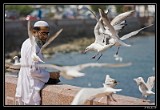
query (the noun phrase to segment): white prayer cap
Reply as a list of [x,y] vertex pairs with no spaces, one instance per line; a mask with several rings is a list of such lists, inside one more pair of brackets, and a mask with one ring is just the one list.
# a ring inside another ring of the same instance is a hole
[[34,27],[40,27],[44,26],[45,27],[49,27],[48,23],[44,21],[37,21],[34,25]]

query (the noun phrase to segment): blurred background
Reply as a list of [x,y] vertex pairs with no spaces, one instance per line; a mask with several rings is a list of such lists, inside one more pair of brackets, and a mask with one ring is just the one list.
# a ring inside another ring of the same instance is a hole
[[[51,30],[51,35],[52,35],[61,28],[64,28],[63,32],[61,33],[59,37],[55,39],[54,46],[56,46],[63,43],[66,43],[78,38],[93,38],[94,35],[93,30],[96,23],[96,20],[92,13],[86,9],[84,8],[86,7],[93,11],[95,15],[99,16],[98,8],[100,8],[106,11],[108,10],[109,8],[110,12],[108,15],[111,20],[117,15],[126,11],[132,10],[136,10],[134,16],[127,18],[127,21],[129,25],[124,28],[122,32],[118,33],[121,35],[151,24],[155,24],[155,5],[17,5],[11,4],[13,5],[4,5],[4,10],[5,28],[5,53],[10,52],[19,51],[20,49],[21,43],[28,37],[27,32],[27,21],[28,19],[32,20],[32,24],[36,21],[42,19],[40,20],[45,20],[50,24]],[[150,32],[154,32],[154,27],[156,26],[153,26],[145,30]]]

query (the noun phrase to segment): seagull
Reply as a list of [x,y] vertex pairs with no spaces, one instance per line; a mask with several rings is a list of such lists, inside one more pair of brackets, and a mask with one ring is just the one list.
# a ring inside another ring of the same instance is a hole
[[7,69],[6,70],[13,73],[17,74],[17,78],[18,77],[18,73],[21,66],[21,64],[19,60],[18,56],[14,56],[13,59],[14,59],[14,63],[12,64],[5,64],[5,66]]
[[[114,87],[119,83],[114,79],[112,78],[108,75],[106,75],[105,83],[102,83],[105,85],[109,87],[115,88]],[[107,103],[109,98],[109,100],[113,99],[111,100],[115,101],[117,100],[112,96],[112,94],[108,95],[107,96]],[[100,102],[104,97],[105,96],[101,97],[99,101],[97,102]]]
[[71,103],[71,105],[84,105],[87,100],[87,99],[92,98],[92,100],[94,100],[96,96],[102,96],[100,95],[104,96],[104,95],[108,96],[112,94],[123,90],[121,89],[115,89],[111,87],[107,86],[104,84],[102,85],[105,87],[97,88],[82,88],[76,95]]
[[[101,17],[98,21],[98,17],[94,14],[94,12],[86,7],[86,9],[88,9],[95,17],[97,21],[97,23],[94,29],[95,41],[93,43],[86,47],[86,49],[82,52],[85,53],[88,51],[95,51],[98,53],[92,57],[94,59],[97,55],[101,54],[97,60],[99,60],[102,55],[103,52],[109,48],[111,48],[114,44],[115,46],[115,42],[113,38],[112,40],[111,34],[109,30],[106,26],[105,27],[103,21],[102,23],[102,19]],[[124,28],[125,25],[126,27],[126,21],[124,19],[130,16],[134,13],[134,10],[131,11],[127,12],[126,12],[119,15],[114,18],[111,22],[111,24],[117,33],[119,33],[120,30]],[[105,12],[105,14],[106,16],[109,11],[108,9],[106,14]]]
[[111,34],[110,35],[114,40],[116,44],[117,45],[121,45],[129,47],[130,45],[127,44],[121,41],[119,37],[117,32],[116,32],[114,28],[109,21],[109,20],[105,13],[103,12],[105,11],[99,8],[100,17],[102,18],[104,25],[108,27]]
[[146,98],[150,95],[154,95],[155,94],[152,90],[153,86],[154,88],[155,80],[155,76],[152,76],[148,77],[148,79],[146,83],[145,83],[143,78],[141,77],[135,78],[133,79],[137,84],[139,88],[139,90],[142,94],[143,101],[146,102],[144,101],[149,101],[149,100],[145,100],[145,98],[148,99]]
[[[131,45],[124,43],[123,40],[130,38],[130,37],[135,35],[139,33],[140,31],[153,25],[153,24],[150,25],[137,30],[129,33],[125,35],[120,38],[118,34],[115,29],[114,30],[113,24],[116,24],[122,20],[118,20],[117,21],[115,20],[116,21],[112,20],[115,22],[112,22],[112,25],[109,21],[108,18],[105,14],[103,10],[99,8],[99,12],[101,17],[103,21],[105,26],[109,28],[108,29],[110,32],[111,33],[105,32],[107,35],[107,33],[111,36],[111,40],[110,38],[109,42],[115,44],[113,45],[118,46],[118,49],[116,53],[117,54],[118,54],[118,50],[119,50],[120,46],[125,46],[130,47]],[[122,16],[124,14],[128,15],[125,13],[121,13],[123,14],[121,15],[119,17],[118,15],[116,19],[121,18],[123,20],[125,17],[123,19],[123,16]],[[132,12],[134,11],[129,11]]]
[[53,36],[51,36],[49,40],[42,46],[40,51],[43,51],[45,47],[46,48],[57,36],[58,38],[58,36],[63,30],[64,29],[60,29],[60,30],[56,32]]
[[81,64],[73,66],[59,66],[51,64],[38,64],[35,66],[42,68],[55,69],[60,71],[60,75],[65,78],[68,79],[72,79],[77,77],[81,77],[85,75],[85,73],[79,72],[82,70],[89,67],[124,67],[132,65],[132,63],[130,62],[128,63],[115,64],[103,63],[89,63]]
[[115,43],[110,43],[106,45],[106,43],[104,41],[104,35],[99,33],[100,26],[101,22],[101,18],[97,23],[95,27],[94,28],[95,41],[91,44],[85,48],[85,50],[81,53],[87,53],[89,51],[96,51],[97,53],[91,58],[94,59],[95,59],[97,55],[98,56],[100,54],[102,54],[98,57],[97,61],[98,60],[101,58],[103,52],[109,48],[111,48],[114,44]]
[[33,60],[34,61],[38,62],[39,61],[43,63],[45,63],[38,55],[37,57],[36,50],[37,44],[35,40],[35,38],[36,37],[32,36],[31,24],[29,19],[28,22],[28,32],[29,38],[31,42],[32,48],[31,46],[32,51],[32,55],[31,56]]

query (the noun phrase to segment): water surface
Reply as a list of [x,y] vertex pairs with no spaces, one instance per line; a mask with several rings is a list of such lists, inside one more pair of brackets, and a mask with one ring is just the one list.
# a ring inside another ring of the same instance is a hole
[[[60,79],[62,83],[64,83],[75,86],[86,87],[94,87],[99,88],[97,87],[102,87],[102,83],[104,83],[106,74],[111,75],[109,76],[115,79],[120,83],[115,87],[117,88],[121,88],[122,90],[123,91],[116,93],[119,94],[134,97],[141,98],[141,93],[140,93],[136,84],[133,78],[142,77],[143,77],[145,82],[149,78],[147,77],[155,75],[155,71],[153,71],[153,68],[155,68],[155,52],[156,48],[155,43],[155,37],[156,36],[152,35],[150,36],[138,36],[131,38],[130,38],[123,42],[125,42],[132,45],[131,47],[125,47],[121,46],[119,52],[119,56],[123,57],[123,59],[122,63],[132,62],[132,66],[127,67],[115,68],[97,68],[99,67],[93,68],[87,68],[82,71],[83,72],[87,74],[83,77],[77,78],[70,80],[64,79],[62,76]],[[62,65],[76,65],[84,63],[94,62],[105,63],[121,63],[116,61],[115,61],[113,56],[116,52],[117,51],[117,47],[112,47],[104,53],[100,60],[98,61],[95,59],[90,58],[96,54],[95,52],[89,52],[86,54],[82,54],[78,52],[64,53],[57,53],[52,56],[53,57],[49,59],[45,62]],[[154,103],[155,101],[155,96],[153,95],[148,97],[148,99],[151,99]],[[155,86],[153,89],[154,92],[156,92]]]

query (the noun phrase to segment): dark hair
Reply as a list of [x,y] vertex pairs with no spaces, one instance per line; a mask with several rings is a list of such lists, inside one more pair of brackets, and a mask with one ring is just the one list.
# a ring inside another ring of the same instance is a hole
[[33,27],[34,30],[39,31],[40,29],[40,27]]

